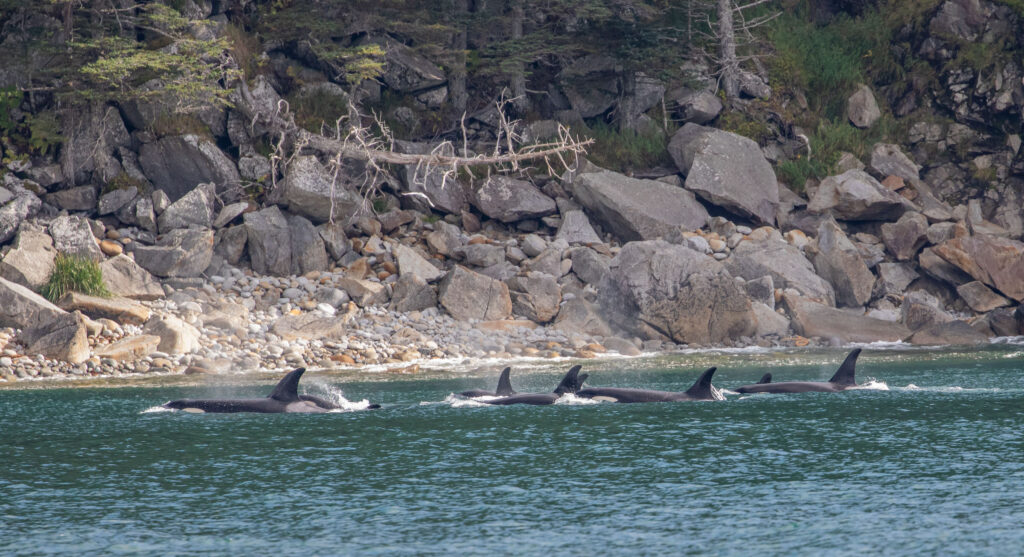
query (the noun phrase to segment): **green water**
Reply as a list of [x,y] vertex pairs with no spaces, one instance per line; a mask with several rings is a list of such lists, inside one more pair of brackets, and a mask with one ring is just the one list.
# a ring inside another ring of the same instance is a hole
[[[348,397],[384,403],[383,410],[316,415],[200,415],[142,412],[175,397],[264,397],[273,381],[266,377],[229,384],[0,390],[0,555],[111,554],[365,555],[490,554],[1017,554],[1024,543],[1024,348],[1004,346],[970,351],[865,351],[858,367],[858,379],[876,378],[878,389],[829,394],[729,396],[720,402],[647,404],[562,404],[546,407],[474,407],[444,401],[452,391],[493,385],[500,363],[463,376],[453,370],[419,378],[355,381],[353,375],[309,374],[302,382],[308,391],[318,382],[342,387]],[[826,380],[846,353],[839,350],[813,353],[703,354],[584,363],[592,385],[686,390],[704,365],[719,364],[714,385],[725,388],[755,381],[767,370],[778,380]],[[568,364],[512,373],[517,391],[550,390]]]

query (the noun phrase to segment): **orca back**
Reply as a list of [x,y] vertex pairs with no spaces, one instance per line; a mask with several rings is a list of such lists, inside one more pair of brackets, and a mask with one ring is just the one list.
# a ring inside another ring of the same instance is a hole
[[579,365],[571,367],[554,391],[555,394],[562,395],[568,393],[575,393],[580,389],[581,383],[578,376],[581,366]]
[[276,400],[285,403],[299,401],[299,396],[297,391],[299,381],[306,368],[298,368],[288,373],[278,384],[268,398]]
[[860,347],[851,351],[829,382],[846,387],[847,386],[856,386],[855,375],[855,367],[858,356],[861,352]]
[[691,388],[686,391],[686,394],[693,399],[708,400],[715,398],[712,391],[711,380],[713,375],[717,368],[712,366],[706,370],[698,379]]

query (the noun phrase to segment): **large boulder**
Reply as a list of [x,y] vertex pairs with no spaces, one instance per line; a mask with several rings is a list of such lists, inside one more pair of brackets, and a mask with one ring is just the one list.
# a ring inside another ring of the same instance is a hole
[[972,281],[972,277],[957,266],[950,263],[935,253],[934,249],[930,247],[922,250],[918,256],[918,265],[924,273],[931,277],[956,286]]
[[27,354],[39,354],[48,358],[60,360],[75,364],[83,362],[91,356],[88,341],[88,335],[84,317],[78,312],[65,313],[43,323],[34,323],[24,329],[18,337],[18,341],[27,347]]
[[609,272],[600,285],[598,301],[610,323],[628,332],[652,338],[667,338],[680,343],[717,343],[755,334],[756,322],[750,301],[727,270],[711,257],[686,247],[661,241],[644,241],[627,243],[611,263]]
[[445,272],[432,264],[415,248],[396,243],[393,245],[392,252],[396,260],[397,266],[401,277],[408,275],[416,275],[426,282],[432,282],[437,280],[444,276]]
[[322,223],[330,220],[333,214],[334,219],[343,222],[356,214],[364,205],[364,199],[358,192],[347,171],[337,172],[337,179],[322,165],[315,156],[299,156],[288,165],[282,192],[282,200],[292,212],[303,215],[315,222]]
[[610,257],[602,255],[590,248],[586,247],[573,248],[569,253],[572,264],[572,270],[583,283],[598,286],[609,270]]
[[512,312],[512,304],[508,287],[502,282],[472,271],[462,266],[456,266],[442,281],[439,286],[439,303],[451,316],[458,320],[496,320],[508,318]]
[[972,310],[979,313],[985,313],[998,308],[1007,306],[1011,304],[1006,298],[996,293],[979,281],[973,281],[957,287],[957,292]]
[[24,328],[48,322],[67,313],[38,294],[19,284],[0,278],[0,327]]
[[529,182],[512,178],[507,176],[497,175],[489,178],[475,192],[474,205],[483,213],[489,217],[508,223],[526,219],[534,219],[553,214],[557,210],[555,201],[545,194],[538,188]]
[[114,154],[118,147],[126,147],[130,144],[131,138],[117,108],[112,106],[93,102],[84,110],[66,110],[61,121],[61,133],[63,141],[59,159],[62,172],[71,185],[75,186],[93,183],[106,183],[122,172],[122,166]]
[[164,297],[164,292],[159,282],[147,271],[141,267],[131,258],[125,255],[118,255],[101,262],[100,267],[104,281],[109,291],[116,295],[138,300],[154,300]]
[[910,343],[918,345],[967,345],[988,343],[988,337],[974,329],[971,325],[962,320],[949,321],[951,322],[933,324],[914,333],[909,339]]
[[869,128],[881,117],[881,113],[870,87],[866,85],[860,84],[854,94],[849,97],[847,105],[847,114],[850,121],[854,126],[864,129]]
[[292,264],[290,229],[286,218],[277,206],[271,206],[257,212],[246,213],[243,217],[247,234],[247,240],[252,269],[257,273],[284,276],[291,274]]
[[200,348],[200,332],[192,325],[175,316],[166,315],[159,317],[153,317],[146,323],[143,330],[145,334],[158,336],[160,340],[158,350],[170,355],[184,354],[194,352]]
[[324,271],[328,269],[329,260],[324,243],[316,227],[307,219],[298,215],[289,215],[287,219],[289,230],[289,236],[291,244],[291,274],[301,275],[313,271]]
[[910,335],[911,331],[901,324],[869,317],[859,314],[826,306],[800,296],[796,296],[786,293],[783,297],[783,301],[789,312],[794,332],[806,337],[818,337],[826,339],[836,339],[842,343],[886,341],[893,342],[902,340]]
[[557,240],[563,240],[569,244],[595,244],[602,243],[601,239],[594,230],[589,221],[585,213],[581,210],[568,210],[562,213],[562,220],[555,238]]
[[665,236],[681,227],[689,230],[698,229],[705,225],[709,217],[707,211],[696,199],[693,193],[678,187],[652,180],[640,180],[612,172],[605,172],[579,174],[572,182],[572,188],[576,199],[597,222],[624,241],[650,240]]
[[836,176],[829,176],[823,180],[814,196],[810,201],[807,208],[811,213],[822,213],[830,210],[837,219],[852,221],[877,220],[894,220],[904,213],[904,199],[880,183],[874,178],[862,170],[852,169]]
[[26,191],[10,200],[0,208],[0,244],[4,244],[14,237],[20,226],[25,219],[35,214],[40,208],[42,204],[41,200],[33,194]]
[[174,229],[191,227],[212,228],[214,184],[200,184],[192,190],[166,208],[157,219],[158,228],[160,232],[164,233]]
[[348,332],[345,326],[345,321],[334,317],[327,317],[320,315],[316,312],[309,312],[296,315],[285,315],[277,319],[271,327],[271,332],[286,341],[303,340],[343,340],[348,338]]
[[881,225],[881,235],[888,251],[899,261],[911,260],[926,242],[929,225],[928,220],[923,214],[915,212],[906,212],[896,223],[885,223]]
[[955,319],[941,307],[941,303],[936,297],[924,290],[917,290],[908,293],[904,296],[901,306],[901,320],[910,330],[915,331],[939,323],[947,323]]
[[420,311],[437,306],[437,293],[424,278],[413,272],[404,271],[394,285],[389,308],[396,312],[405,312]]
[[103,260],[104,256],[100,248],[87,219],[77,216],[62,215],[50,222],[48,229],[49,234],[53,240],[54,247],[58,253],[98,262]]
[[91,211],[97,207],[97,194],[96,187],[88,185],[65,189],[50,193],[46,195],[46,201],[51,204],[61,209],[69,211]]
[[357,305],[361,307],[366,307],[383,304],[388,301],[388,293],[386,287],[381,283],[368,280],[350,277],[344,277],[337,280],[337,284],[340,289],[344,290]]
[[26,222],[22,224],[17,236],[10,250],[0,261],[0,277],[7,279],[37,291],[47,282],[53,269],[56,255],[52,239],[41,226]]
[[889,295],[896,296],[902,296],[907,287],[921,275],[915,271],[913,263],[896,263],[882,262],[877,267],[878,277],[873,290],[873,295],[877,298],[881,298]]
[[817,274],[812,264],[798,248],[784,241],[769,238],[761,241],[743,241],[733,251],[732,256],[724,261],[726,268],[734,275],[749,280],[755,280],[767,275],[771,276],[775,286],[781,288],[794,288],[804,296],[830,306],[835,306],[835,293],[832,285]]
[[[471,194],[462,182],[454,175],[445,172],[442,168],[421,166],[410,164],[402,167],[398,173],[404,195],[402,201],[423,212],[435,210],[453,214],[460,214],[469,208]],[[428,154],[434,148],[428,144],[403,141],[395,141],[394,146],[396,152],[407,154]]]
[[757,143],[745,137],[728,132],[712,129],[698,135],[681,149],[669,149],[678,168],[686,177],[686,187],[712,204],[761,224],[774,224],[779,203],[779,194],[776,176]]
[[117,361],[134,361],[145,357],[157,351],[161,340],[159,336],[153,335],[135,335],[137,336],[126,337],[107,345],[97,347],[94,353],[96,357],[103,359],[111,359]]
[[895,176],[902,178],[907,181],[915,181],[919,180],[920,167],[901,151],[899,145],[879,143],[873,146],[869,165],[869,169],[880,177]]
[[159,237],[156,244],[152,246],[137,246],[133,252],[136,263],[154,275],[162,277],[197,277],[209,266],[213,253],[214,232],[209,229],[190,228],[174,230]]
[[57,306],[69,312],[78,311],[93,319],[105,318],[124,324],[142,325],[148,321],[151,315],[151,311],[143,305],[123,297],[114,297],[106,298],[87,295],[76,292],[68,292],[57,301]]
[[435,64],[418,53],[411,48],[391,38],[374,41],[380,42],[384,52],[384,66],[380,79],[391,89],[400,93],[412,93],[434,88],[444,84],[446,80],[444,71]]
[[218,192],[233,191],[240,186],[241,178],[233,161],[211,141],[195,135],[166,136],[154,142],[143,144],[139,152],[139,163],[146,176],[155,187],[165,192],[172,201],[179,199],[202,183],[214,183]]
[[553,276],[541,273],[531,272],[523,276],[516,276],[506,281],[511,294],[513,309],[515,313],[537,323],[546,323],[551,321],[558,313],[562,298],[560,286]]
[[752,302],[752,307],[757,321],[756,336],[760,337],[771,336],[784,336],[788,334],[790,330],[790,320],[785,316],[780,314],[765,304],[760,302]]
[[119,211],[127,206],[138,197],[138,188],[134,186],[116,188],[103,194],[98,198],[97,207],[97,213],[101,216],[111,214]]
[[569,335],[575,335],[579,334],[606,337],[612,336],[613,332],[602,316],[598,307],[582,298],[574,298],[563,303],[552,327]]
[[861,257],[857,248],[839,227],[834,219],[829,218],[820,224],[817,241],[817,252],[813,257],[813,263],[817,273],[830,282],[834,289],[836,303],[843,306],[856,307],[862,306],[870,301],[875,278]]
[[987,235],[974,236],[951,239],[933,248],[935,253],[944,260],[964,271],[976,280],[980,281],[996,289],[1005,295],[1019,302],[1024,301],[1024,243],[1010,239]]
[[692,123],[700,125],[705,124],[716,118],[723,108],[721,100],[711,91],[705,90],[701,91],[685,91],[682,95],[677,97],[675,101],[677,105],[676,112],[681,118],[683,122]]

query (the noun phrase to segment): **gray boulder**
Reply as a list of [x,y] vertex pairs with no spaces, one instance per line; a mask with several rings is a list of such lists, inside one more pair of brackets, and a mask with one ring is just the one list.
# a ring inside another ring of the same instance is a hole
[[972,310],[979,313],[985,313],[1001,307],[1010,306],[1009,300],[993,291],[980,281],[973,281],[957,287],[957,292]]
[[929,276],[955,286],[963,284],[971,281],[972,277],[962,270],[957,266],[950,263],[935,253],[934,249],[930,247],[922,250],[918,256],[918,264],[922,271]]
[[774,281],[770,275],[766,275],[757,279],[745,281],[743,285],[744,290],[752,302],[760,302],[770,309],[774,311],[776,306]]
[[701,125],[709,122],[716,118],[723,108],[723,105],[717,96],[706,90],[691,92],[677,99],[677,107],[676,111],[684,122],[692,123]]
[[91,355],[88,340],[88,334],[84,318],[80,312],[65,313],[43,323],[34,323],[24,329],[18,337],[18,341],[27,347],[26,353],[37,354],[50,358],[76,364],[86,361]]
[[61,209],[69,211],[91,211],[97,207],[97,192],[96,187],[90,185],[86,185],[62,190],[47,194],[46,197],[47,202]]
[[971,237],[955,238],[933,248],[935,254],[968,274],[972,277],[996,289],[1003,294],[1019,302],[1024,301],[1024,243],[1010,239],[987,235],[976,235]]
[[97,213],[101,216],[114,213],[129,205],[138,195],[138,189],[134,186],[130,186],[112,190],[101,195],[97,202]]
[[835,293],[831,284],[816,274],[814,267],[798,248],[783,241],[769,239],[758,242],[745,241],[736,246],[729,258],[724,261],[726,268],[735,276],[739,276],[747,280],[755,280],[767,275],[772,277],[774,286],[778,288],[794,288],[804,296],[829,306],[835,306]]
[[920,276],[915,270],[913,264],[909,263],[892,263],[884,262],[877,265],[878,277],[874,287],[873,297],[880,298],[888,295],[901,296],[908,286]]
[[715,343],[752,335],[756,329],[756,320],[749,300],[726,269],[712,258],[683,246],[668,244],[662,240],[627,243],[611,263],[609,272],[599,287],[598,301],[610,323],[630,333],[656,339],[667,338],[680,343]]
[[836,176],[830,176],[824,179],[808,205],[808,211],[815,213],[831,211],[837,219],[851,221],[874,220],[894,220],[904,213],[904,199],[884,186],[864,171],[853,169]]
[[562,331],[569,335],[577,335],[577,334],[606,337],[611,336],[613,332],[602,316],[600,310],[594,305],[581,298],[575,298],[564,302],[552,326],[554,329]]
[[879,143],[873,146],[869,166],[870,170],[882,178],[890,175],[899,177],[909,182],[918,180],[921,167],[915,163],[903,153],[898,145]]
[[849,120],[854,126],[864,129],[869,128],[881,117],[881,113],[870,87],[866,85],[860,84],[854,94],[849,97],[847,105],[847,112]]
[[455,255],[461,257],[465,264],[476,267],[488,267],[499,263],[505,260],[505,249],[501,246],[481,243],[479,244],[470,244],[460,247],[455,251]]
[[[426,213],[435,210],[458,215],[469,208],[471,194],[463,184],[454,176],[446,176],[443,169],[435,168],[424,168],[411,164],[402,166],[399,172],[403,193],[403,202],[407,202],[414,208]],[[396,152],[407,154],[429,154],[433,149],[429,144],[400,141],[395,141],[394,146]]]
[[229,265],[237,265],[244,254],[248,238],[248,233],[244,225],[238,225],[217,230],[215,234],[215,241],[214,254],[223,258]]
[[211,184],[200,184],[167,207],[157,220],[159,232],[167,232],[174,229],[192,227],[211,228],[213,220],[213,198],[215,186]]
[[836,339],[841,343],[886,341],[893,342],[902,340],[910,335],[911,331],[901,324],[873,318],[859,314],[826,306],[799,296],[794,296],[787,293],[783,297],[783,302],[789,312],[794,332],[805,337],[818,337],[826,339]]
[[16,238],[10,249],[0,262],[0,276],[6,279],[37,291],[47,282],[53,269],[56,252],[51,238],[41,226],[26,222],[21,225]]
[[116,295],[139,300],[154,300],[164,297],[164,292],[159,282],[147,271],[138,265],[135,260],[125,255],[119,255],[100,262],[100,267],[104,281],[110,291]]
[[507,176],[497,175],[489,178],[476,190],[474,198],[474,205],[483,213],[489,217],[508,223],[528,219],[535,219],[555,213],[557,209],[555,201],[545,194],[538,188],[529,182],[512,178]]
[[928,326],[938,323],[947,323],[955,319],[942,309],[939,300],[925,291],[921,290],[911,292],[905,295],[901,307],[901,315],[903,323],[911,330],[916,331]]
[[381,41],[384,52],[384,67],[380,79],[391,89],[400,93],[412,93],[434,88],[444,84],[446,80],[445,73],[436,65],[409,47],[391,38],[386,38]]
[[527,275],[514,277],[506,281],[511,294],[513,312],[537,323],[547,323],[554,319],[558,312],[562,298],[560,286],[553,276],[540,273],[527,273]]
[[381,283],[368,280],[348,277],[343,277],[337,281],[338,287],[344,290],[359,307],[366,307],[384,304],[388,301],[388,293],[386,287]]
[[927,238],[929,224],[927,218],[919,212],[907,212],[895,223],[885,223],[881,225],[881,235],[887,249],[899,261],[911,260],[925,243]]
[[38,294],[19,284],[0,278],[0,327],[8,327],[23,329],[47,322],[67,313]]
[[86,218],[75,216],[62,215],[50,222],[48,232],[54,243],[54,247],[58,253],[98,262],[105,258]]
[[200,332],[192,325],[175,316],[166,315],[159,317],[154,317],[147,321],[143,329],[144,334],[158,336],[160,340],[158,347],[159,351],[172,355],[192,353],[200,348]]
[[290,229],[288,225],[288,221],[277,206],[271,206],[257,212],[246,213],[243,218],[247,234],[248,247],[252,270],[260,274],[269,274],[279,276],[291,275],[292,263]]
[[707,211],[696,199],[692,192],[654,180],[639,180],[615,173],[605,172],[580,174],[571,182],[575,198],[598,223],[624,241],[645,240],[666,236],[680,227],[691,230],[703,227],[709,218]]
[[4,244],[14,237],[20,226],[23,221],[36,213],[40,208],[42,204],[41,200],[33,194],[28,192],[24,192],[8,202],[0,208],[0,244]]
[[788,318],[778,313],[768,306],[760,302],[752,302],[752,309],[756,319],[757,323],[755,335],[758,337],[775,336],[785,336],[789,334],[791,326]]
[[298,215],[289,215],[287,219],[291,246],[291,274],[302,275],[312,271],[324,271],[328,269],[329,263],[324,243],[316,227],[307,219]]
[[508,318],[512,312],[512,304],[508,287],[502,282],[472,271],[461,266],[456,266],[442,281],[439,286],[439,303],[451,316],[458,320],[476,319],[481,320],[496,320]]
[[420,311],[437,306],[437,292],[429,285],[427,281],[414,272],[403,272],[399,278],[394,284],[389,309],[396,312],[405,312]]
[[426,234],[426,241],[429,247],[436,253],[446,256],[454,255],[465,243],[461,231],[458,227],[443,221],[434,222],[434,230]]
[[600,284],[609,271],[609,265],[611,258],[599,254],[592,249],[585,247],[571,249],[569,253],[572,263],[572,270],[583,283],[596,286]]
[[354,187],[346,172],[339,172],[336,182],[331,173],[313,156],[300,156],[289,164],[283,186],[282,199],[291,211],[305,216],[318,223],[327,222],[333,214],[335,220],[344,222],[357,213],[364,206],[364,200]]
[[63,141],[59,161],[63,175],[74,186],[96,183],[106,183],[122,172],[122,167],[114,153],[118,147],[127,147],[131,139],[117,108],[96,102],[91,102],[85,110],[68,111],[62,119],[61,133]]
[[159,237],[155,246],[137,246],[133,253],[138,264],[152,274],[162,277],[197,277],[209,266],[213,253],[214,234],[211,229],[177,229]]
[[346,328],[344,320],[333,317],[325,317],[315,312],[308,312],[297,315],[285,315],[277,319],[271,327],[271,332],[286,341],[305,340],[346,340],[349,333]]
[[151,198],[142,195],[135,203],[135,211],[134,220],[139,227],[150,232],[154,233],[158,232],[156,216]]
[[777,180],[769,162],[765,158],[757,143],[743,136],[719,130],[710,130],[689,141],[682,150],[685,154],[681,156],[678,150],[670,150],[677,167],[686,177],[686,187],[710,203],[761,224],[774,224],[779,203],[779,196]]
[[396,260],[400,276],[411,275],[416,275],[426,282],[433,282],[444,276],[445,272],[432,264],[417,249],[397,243],[393,245],[392,252]]
[[822,222],[818,232],[817,252],[813,258],[813,263],[818,275],[829,281],[834,288],[836,304],[855,308],[863,305],[870,301],[875,278],[862,259],[858,250],[832,218]]
[[351,244],[344,231],[344,227],[339,223],[326,222],[317,228],[328,252],[332,259],[339,261],[346,255],[351,248]]
[[916,332],[909,339],[909,343],[917,345],[962,345],[983,344],[988,342],[988,337],[974,329],[970,324],[961,320],[956,320],[948,322],[930,325]]
[[562,221],[555,238],[557,240],[563,240],[569,244],[595,244],[602,243],[601,239],[594,230],[589,221],[585,213],[581,210],[567,210],[562,215]]
[[250,203],[245,201],[238,202],[226,205],[222,208],[212,223],[212,228],[222,228],[226,226],[236,218],[244,213],[249,207]]
[[240,185],[241,179],[236,166],[229,157],[212,142],[194,135],[164,137],[154,142],[143,144],[139,152],[139,163],[146,176],[156,188],[165,192],[172,202],[180,198],[202,183],[214,183],[218,192],[234,192]]

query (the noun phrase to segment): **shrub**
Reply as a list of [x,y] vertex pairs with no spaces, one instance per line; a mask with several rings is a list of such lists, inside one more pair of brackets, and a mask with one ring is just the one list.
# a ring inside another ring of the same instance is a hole
[[47,282],[41,289],[41,294],[51,302],[55,302],[68,292],[72,291],[94,296],[108,297],[112,295],[103,280],[101,269],[96,262],[75,256],[61,254],[56,257],[53,270]]
[[668,135],[659,129],[637,133],[629,130],[621,131],[603,122],[599,122],[589,126],[589,130],[584,134],[595,140],[588,150],[588,159],[598,166],[620,172],[662,166],[672,166],[673,162],[667,150]]

